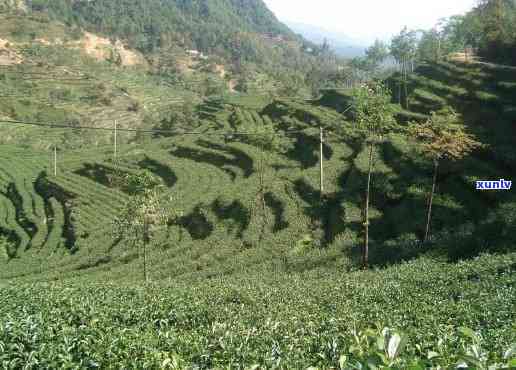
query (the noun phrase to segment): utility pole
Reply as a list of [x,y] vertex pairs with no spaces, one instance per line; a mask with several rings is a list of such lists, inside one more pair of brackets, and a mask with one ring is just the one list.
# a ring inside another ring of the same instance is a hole
[[437,62],[439,62],[441,58],[440,59],[441,53],[441,35],[439,32],[438,37],[438,41],[437,58]]
[[114,125],[114,158],[116,161],[117,157],[117,120],[115,120]]
[[324,195],[324,178],[323,159],[324,159],[323,155],[323,151],[324,135],[322,125],[320,128],[320,194],[321,200],[323,199]]
[[57,145],[54,145],[54,176],[57,177]]
[[143,264],[144,280],[146,284],[148,280],[147,277],[147,254],[146,256],[147,250],[147,245],[148,245],[150,241],[149,230],[149,222],[147,218],[147,214],[144,217],[144,222],[143,229],[144,227],[143,233],[144,231],[143,238]]
[[431,217],[431,213],[436,186],[438,173],[438,169],[439,163],[438,159],[434,159],[434,174],[432,186],[432,190],[429,199],[428,209],[427,220],[424,239],[423,241],[426,242],[428,241],[430,233]]

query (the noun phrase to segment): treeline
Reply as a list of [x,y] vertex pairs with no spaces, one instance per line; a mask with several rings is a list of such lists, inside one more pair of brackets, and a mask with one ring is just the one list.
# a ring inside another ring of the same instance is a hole
[[286,27],[280,23],[260,0],[224,0],[215,2],[206,0],[113,0],[76,1],[68,0],[31,0],[28,5],[32,10],[46,11],[71,25],[78,25],[84,27],[94,27],[97,32],[108,34],[129,40],[133,46],[143,51],[149,51],[156,47],[166,47],[170,41],[178,41],[184,38],[184,42],[207,51],[211,47],[215,47],[224,41],[224,37],[239,31],[279,34],[294,36]]
[[31,0],[28,7],[34,11],[47,11],[50,16],[67,24],[125,40],[129,46],[145,53],[149,53],[176,45],[226,57],[240,57],[254,60],[258,54],[255,40],[246,34],[265,34],[290,40],[297,39],[297,36],[275,18],[261,0],[221,0],[217,1],[201,0],[102,0],[84,1],[62,0]]
[[447,53],[457,51],[463,51],[467,54],[471,49],[478,55],[492,61],[511,64],[516,64],[516,0],[481,0],[476,7],[464,15],[452,17],[441,22],[432,29],[422,32],[419,49],[419,53],[422,58],[434,60],[439,58]]
[[516,0],[481,0],[476,7],[464,15],[458,15],[443,19],[430,30],[412,30],[405,27],[388,44],[378,40],[366,50],[366,56],[354,58],[351,62],[348,69],[340,72],[341,80],[359,82],[376,77],[385,77],[389,72],[389,68],[379,68],[390,56],[396,65],[402,80],[406,80],[407,74],[413,72],[418,62],[423,61],[432,61],[437,62],[453,53],[459,52],[463,53],[466,61],[472,60],[473,54],[484,58],[488,61],[510,64],[516,64]]
[[297,93],[301,91],[316,91],[327,72],[337,70],[336,60],[332,51],[326,45],[316,45],[297,35],[279,21],[261,0],[116,0],[27,0],[27,7],[33,12],[42,12],[54,20],[62,22],[73,30],[84,30],[123,40],[129,47],[141,51],[151,60],[158,60],[160,64],[175,64],[178,56],[188,49],[194,49],[213,57],[230,66],[233,75],[242,76],[251,71],[263,72],[283,86],[282,91],[289,93]]

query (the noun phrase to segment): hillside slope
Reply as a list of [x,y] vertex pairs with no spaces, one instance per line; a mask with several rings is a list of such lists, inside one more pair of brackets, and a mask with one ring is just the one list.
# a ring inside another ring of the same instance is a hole
[[[65,50],[82,50],[98,61],[107,62],[115,67],[144,66],[146,72],[181,90],[185,88],[192,90],[203,96],[231,92],[256,92],[260,94],[293,95],[309,96],[322,81],[311,79],[307,76],[337,69],[336,61],[321,54],[318,47],[296,35],[276,19],[261,1],[188,2],[174,1],[73,1],[67,0],[51,1],[41,0],[28,2],[21,0],[15,2],[2,0],[0,4],[0,66],[21,62],[21,53],[31,53],[33,57],[43,48],[49,49],[47,54],[57,53],[61,56]],[[26,58],[33,63],[48,64],[44,54],[40,58]],[[61,64],[74,65],[72,56]],[[79,59],[78,68],[87,69]]]
[[[508,349],[515,337],[516,199],[515,192],[476,193],[474,180],[508,178],[514,174],[514,97],[516,81],[512,70],[494,65],[441,63],[422,65],[410,79],[407,110],[398,106],[399,123],[425,119],[430,111],[449,104],[463,114],[469,130],[490,146],[459,163],[443,165],[439,178],[432,225],[432,241],[424,245],[418,242],[424,227],[426,199],[431,179],[431,163],[423,159],[404,135],[395,132],[378,145],[371,215],[371,271],[357,271],[356,257],[362,242],[362,207],[368,155],[361,141],[353,140],[353,122],[342,114],[349,104],[348,91],[328,91],[317,101],[230,93],[201,101],[198,94],[152,75],[141,66],[122,67],[85,56],[82,51],[36,42],[24,47],[21,35],[9,49],[25,62],[7,66],[0,72],[0,86],[7,96],[0,98],[1,128],[0,177],[0,358],[14,368],[229,368],[360,368],[372,363],[401,368],[450,368],[462,363],[472,368],[496,364],[510,368],[516,361]],[[146,169],[162,180],[166,190],[161,204],[178,215],[176,221],[159,230],[149,245],[146,263],[150,282],[143,285],[141,249],[113,234],[113,220],[130,197],[117,184],[118,176]],[[176,134],[168,136],[122,129],[151,128],[174,100],[198,100],[200,117],[186,127],[172,124]],[[251,134],[265,126],[275,128],[282,148],[268,153]],[[319,194],[319,125],[328,133],[323,148],[326,194]],[[31,126],[13,120],[75,124],[70,128]],[[394,330],[406,333],[408,344],[391,355],[398,340]],[[63,37],[65,25],[49,22],[56,37]],[[115,118],[118,122],[116,160],[113,146]],[[77,123],[89,123],[94,129],[79,129]],[[40,16],[30,23],[37,33]],[[10,27],[16,23],[1,22],[0,27]],[[399,92],[391,80],[395,98]]]
[[[127,273],[138,266],[135,251],[109,236],[110,222],[128,196],[110,182],[116,174],[147,168],[164,180],[175,203],[170,206],[183,211],[182,222],[168,230],[151,254],[155,279],[188,276],[208,276],[263,267],[288,258],[320,261],[328,266],[352,263],[361,239],[361,208],[367,156],[361,143],[337,134],[336,127],[353,127],[339,112],[346,106],[346,93],[329,91],[321,100],[309,102],[284,99],[271,102],[251,97],[236,97],[207,101],[202,106],[198,134],[155,139],[146,134],[118,132],[118,162],[113,162],[112,132],[78,131],[79,135],[60,129],[29,128],[22,125],[6,125],[1,161],[4,216],[2,230],[9,240],[6,257],[10,261],[0,277],[9,278],[42,272],[61,276],[108,271],[111,277],[127,278]],[[421,67],[411,79],[409,103],[412,111],[400,109],[399,120],[423,119],[429,111],[449,104],[463,113],[470,131],[490,147],[459,163],[445,164],[439,178],[433,223],[434,241],[429,247],[453,260],[489,251],[514,250],[514,210],[516,206],[514,192],[477,193],[475,180],[509,178],[514,172],[514,129],[511,102],[515,80],[502,67],[442,63]],[[418,155],[413,145],[403,135],[394,134],[378,147],[371,232],[373,262],[383,264],[417,256],[427,250],[414,247],[424,228],[425,207],[432,165]],[[257,202],[262,152],[259,145],[242,137],[214,136],[209,133],[251,131],[264,124],[273,124],[280,132],[301,131],[283,135],[284,151],[267,154],[265,210]],[[336,133],[329,137],[324,147],[327,200],[321,204],[318,192],[318,129],[320,125]],[[58,177],[52,176],[49,158],[53,142],[59,144]],[[48,218],[55,218],[54,230],[49,229]],[[24,158],[23,164],[12,162],[12,158]],[[17,147],[22,139],[27,150]],[[87,141],[96,146],[80,146]]]
[[277,48],[281,51],[299,52],[299,48],[305,41],[294,34],[289,28],[278,21],[274,15],[261,0],[188,1],[170,0],[163,1],[151,0],[143,2],[135,0],[118,0],[114,1],[100,0],[91,1],[73,0],[38,0],[25,4],[26,12],[36,14],[40,13],[47,14],[53,20],[61,22],[72,28],[85,30],[112,38],[120,38],[130,47],[146,54],[162,53],[170,49],[183,48],[196,49],[207,54],[215,54],[230,61],[247,61],[263,64],[269,59],[276,61],[284,56],[273,49]]

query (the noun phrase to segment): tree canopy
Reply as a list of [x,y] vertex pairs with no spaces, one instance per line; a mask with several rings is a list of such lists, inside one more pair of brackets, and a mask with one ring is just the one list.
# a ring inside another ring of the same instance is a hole
[[419,45],[419,55],[426,59],[433,59],[438,51],[442,54],[471,48],[476,49],[480,56],[498,62],[516,64],[516,0],[481,0],[476,7],[464,15],[453,16],[443,20],[431,30],[423,32]]

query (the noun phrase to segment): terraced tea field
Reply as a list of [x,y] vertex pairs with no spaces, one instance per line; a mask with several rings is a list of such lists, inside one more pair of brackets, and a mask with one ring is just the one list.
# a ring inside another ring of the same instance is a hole
[[[516,191],[476,191],[476,180],[512,180],[516,170],[516,68],[498,65],[455,61],[423,62],[403,80],[398,72],[385,79],[396,121],[369,152],[359,122],[370,120],[371,112],[359,112],[351,86],[368,75],[353,63],[347,66],[328,52],[289,33],[259,1],[94,1],[0,0],[0,369],[242,369],[374,370],[385,369],[516,369]],[[441,158],[436,177],[429,239],[425,236],[430,191],[435,167],[411,135],[410,124],[427,121],[434,111],[446,108],[457,112],[467,131],[483,144],[459,161]],[[369,213],[364,210],[371,158],[373,163]],[[146,180],[145,191],[135,194],[125,180]],[[369,264],[360,262],[368,227]],[[151,173],[163,186],[149,190],[152,178],[141,173]],[[461,23],[453,17],[443,39]],[[374,101],[389,109],[388,94]],[[433,41],[428,38],[419,48],[427,49]]]
[[[127,198],[109,182],[117,171],[130,172],[144,167],[162,178],[174,200],[173,207],[184,212],[183,220],[184,230],[177,230],[177,235],[169,235],[168,246],[196,244],[195,249],[201,250],[217,240],[228,239],[228,251],[210,251],[200,260],[209,261],[212,253],[232,254],[235,248],[244,248],[246,244],[252,245],[261,237],[288,241],[293,233],[301,235],[312,221],[302,213],[303,196],[313,207],[316,202],[317,171],[313,168],[304,169],[294,160],[286,160],[277,155],[269,156],[269,167],[266,174],[268,184],[267,200],[271,222],[269,228],[273,235],[258,235],[258,217],[256,208],[257,184],[256,161],[262,156],[259,149],[241,142],[226,143],[222,140],[185,137],[155,140],[151,150],[133,144],[120,147],[117,163],[112,162],[111,146],[88,151],[63,151],[58,153],[57,177],[53,177],[52,156],[51,151],[29,154],[16,148],[4,146],[2,161],[2,185],[6,190],[2,193],[4,206],[11,216],[6,218],[5,229],[12,230],[12,237],[17,247],[9,252],[12,269],[17,264],[24,266],[26,253],[38,263],[42,254],[54,253],[57,249],[61,254],[72,253],[62,265],[67,270],[74,270],[68,263],[70,258],[80,264],[83,258],[91,261],[92,255],[104,257],[112,253],[119,254],[123,260],[128,251],[118,250],[108,236],[113,217]],[[337,187],[337,173],[328,172],[328,188]],[[49,240],[52,230],[60,230],[62,238]],[[336,159],[328,161],[329,165],[344,167],[345,163]],[[311,190],[311,194],[298,194],[300,186]],[[350,149],[343,145],[338,152],[347,155]],[[23,158],[23,165],[11,159]],[[312,161],[317,162],[315,145]],[[156,258],[162,259],[162,255],[157,253]]]
[[[231,96],[208,100],[200,108],[203,120],[197,134],[152,139],[149,133],[136,140],[134,133],[118,132],[118,160],[113,162],[113,146],[113,132],[78,130],[2,125],[6,137],[27,142],[25,147],[3,145],[0,166],[2,183],[3,233],[9,241],[4,254],[9,261],[9,268],[1,272],[3,277],[24,276],[33,272],[31,266],[38,265],[37,271],[52,272],[52,276],[109,270],[112,276],[125,276],[126,271],[138,270],[137,252],[111,237],[111,222],[128,198],[112,182],[114,174],[146,169],[161,177],[168,189],[165,197],[173,210],[183,213],[180,224],[168,229],[151,253],[150,261],[156,265],[155,278],[196,274],[208,275],[222,266],[229,271],[270,264],[286,255],[305,254],[298,247],[302,240],[312,240],[307,244],[327,246],[318,252],[339,263],[354,258],[354,253],[342,248],[359,240],[361,231],[361,208],[367,158],[361,143],[354,140],[352,123],[342,113],[350,103],[344,92],[329,91],[319,101],[307,102],[285,99],[269,102],[260,98]],[[384,262],[417,255],[419,251],[406,249],[403,243],[416,239],[422,230],[429,177],[430,164],[416,155],[413,145],[401,134],[393,134],[379,146],[373,186],[377,194],[373,203],[373,257]],[[478,194],[474,190],[474,181],[485,178],[502,178],[507,175],[507,136],[495,129],[487,137],[475,122],[468,122],[472,130],[491,145],[485,154],[469,158],[458,166],[445,168],[439,186],[433,223],[435,236],[445,243],[453,243],[452,230],[462,229],[461,240],[476,242],[468,253],[472,255],[485,248],[477,230],[511,229],[510,219],[497,219],[515,204],[513,193]],[[411,114],[424,115],[444,105],[457,103],[458,93],[476,104],[477,95],[468,93],[470,86],[461,80],[446,88],[446,95],[439,88],[439,73],[449,75],[461,68],[466,76],[485,78],[474,86],[486,86],[486,94],[506,85],[492,83],[488,76],[508,77],[501,71],[474,69],[466,75],[464,67],[444,63],[436,66],[422,66],[419,74],[412,76],[410,91]],[[293,134],[283,135],[284,151],[271,153],[265,152],[238,133],[248,133],[264,125],[275,125],[279,135],[295,130]],[[121,71],[117,79],[132,96],[133,90],[150,97],[152,80],[131,71],[132,86]],[[319,149],[318,126],[326,127],[327,140],[323,148],[326,196],[321,203],[319,192]],[[258,204],[260,165],[265,157],[266,210]],[[490,246],[490,250],[506,250],[511,244],[500,238]],[[53,177],[52,146],[58,145],[57,177]],[[499,106],[495,104],[484,109],[485,118],[494,115]],[[445,252],[451,256],[464,254],[464,250],[451,248]],[[385,252],[384,244],[396,246],[397,253]],[[79,149],[72,149],[76,139],[84,141]],[[508,100],[509,94],[503,90],[499,98]],[[506,122],[502,116],[497,124],[501,129]],[[150,90],[136,90],[148,82]],[[485,163],[486,156],[493,161],[491,166]],[[218,131],[237,135],[218,135]],[[164,91],[157,90],[156,95],[163,96]],[[128,123],[122,118],[121,127]]]
[[[446,368],[460,362],[479,369],[493,364],[510,369],[514,355],[508,349],[516,336],[514,288],[516,194],[512,192],[477,193],[474,186],[476,180],[506,178],[514,172],[511,103],[513,77],[498,68],[445,63],[424,66],[410,78],[408,106],[398,107],[399,130],[386,136],[376,149],[371,216],[371,272],[356,271],[358,252],[362,241],[364,192],[369,154],[355,133],[346,92],[329,90],[317,102],[236,94],[208,98],[198,105],[199,120],[193,132],[164,135],[128,132],[123,128],[152,128],[142,118],[146,110],[157,118],[163,105],[193,97],[136,71],[119,71],[106,90],[114,93],[111,105],[77,104],[77,111],[104,130],[118,119],[117,155],[115,160],[112,131],[54,128],[3,122],[0,155],[0,290],[0,363],[7,368],[103,367],[166,368],[356,368],[367,361],[399,368]],[[424,246],[418,241],[424,230],[427,197],[433,165],[423,158],[402,130],[405,121],[426,119],[431,110],[450,105],[462,113],[469,130],[489,146],[462,161],[441,167],[432,222],[432,241]],[[117,184],[117,176],[142,170],[153,172],[166,186],[161,205],[179,215],[176,221],[159,230],[150,244],[147,259],[150,283],[143,285],[141,250],[113,234],[113,220],[131,198]],[[266,151],[255,138],[264,127],[273,127],[281,145],[274,151]],[[66,122],[71,111],[55,106],[42,116],[30,107],[26,117]],[[325,194],[319,192],[319,126],[326,131],[323,147]],[[402,354],[389,354],[388,344],[398,331],[409,340]],[[463,76],[446,85],[439,78],[459,73]],[[137,111],[126,109],[135,100],[144,105]],[[57,147],[57,175],[54,175],[53,148]],[[108,79],[108,69],[95,75],[99,80]],[[44,327],[60,334],[57,341]],[[88,92],[76,90],[78,98]],[[380,333],[385,325],[394,329]]]

